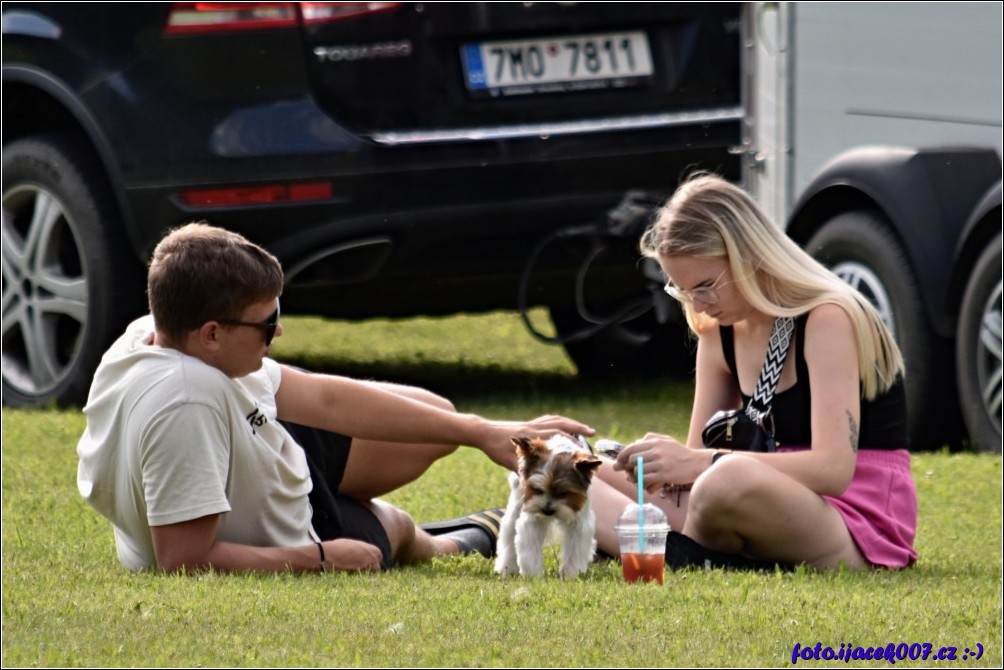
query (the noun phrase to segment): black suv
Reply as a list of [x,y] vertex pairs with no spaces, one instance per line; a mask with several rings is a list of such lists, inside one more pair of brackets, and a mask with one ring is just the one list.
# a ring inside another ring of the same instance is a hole
[[[665,364],[655,313],[624,308],[645,297],[650,282],[638,270],[636,226],[606,226],[629,190],[658,200],[691,168],[705,168],[738,180],[739,158],[728,150],[741,140],[740,6],[733,3],[9,3],[3,3],[3,401],[12,405],[82,402],[99,356],[128,319],[144,311],[144,259],[167,228],[196,219],[238,231],[276,253],[287,273],[283,310],[350,319],[428,315],[546,305],[575,362],[585,371],[627,370]],[[624,317],[608,327],[606,314]]]

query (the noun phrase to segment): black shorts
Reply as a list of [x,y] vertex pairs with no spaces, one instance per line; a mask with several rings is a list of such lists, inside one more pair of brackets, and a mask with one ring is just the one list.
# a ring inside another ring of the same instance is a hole
[[322,540],[345,538],[361,540],[377,546],[383,555],[381,565],[384,570],[392,565],[391,545],[386,531],[373,512],[359,501],[339,493],[352,443],[352,437],[287,422],[281,423],[305,452],[312,481],[312,489],[308,497],[312,508],[312,523],[314,530]]

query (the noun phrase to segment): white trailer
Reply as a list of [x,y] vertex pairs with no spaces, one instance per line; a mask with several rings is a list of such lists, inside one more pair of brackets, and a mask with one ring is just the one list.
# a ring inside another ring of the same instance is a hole
[[906,357],[911,440],[919,448],[968,443],[982,450],[1001,452],[1001,283],[1002,5],[996,2],[908,3],[757,3],[744,5],[744,96],[746,123],[743,141],[744,182],[772,217],[815,256],[871,297],[892,327]]

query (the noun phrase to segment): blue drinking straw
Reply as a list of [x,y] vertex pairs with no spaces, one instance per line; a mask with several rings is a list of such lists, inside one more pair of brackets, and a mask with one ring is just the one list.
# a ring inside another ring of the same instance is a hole
[[639,456],[637,460],[638,503],[638,526],[639,548],[639,553],[644,553],[645,549],[644,520],[644,485],[643,481],[644,471],[644,464],[643,457]]

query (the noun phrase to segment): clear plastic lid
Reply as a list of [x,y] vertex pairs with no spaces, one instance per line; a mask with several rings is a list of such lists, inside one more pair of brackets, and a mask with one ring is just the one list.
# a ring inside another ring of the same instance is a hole
[[635,503],[631,503],[626,508],[618,520],[615,528],[620,533],[638,532],[640,528],[647,532],[669,532],[670,526],[667,517],[660,508],[651,503],[644,504],[641,509],[641,519],[639,519],[639,506]]

